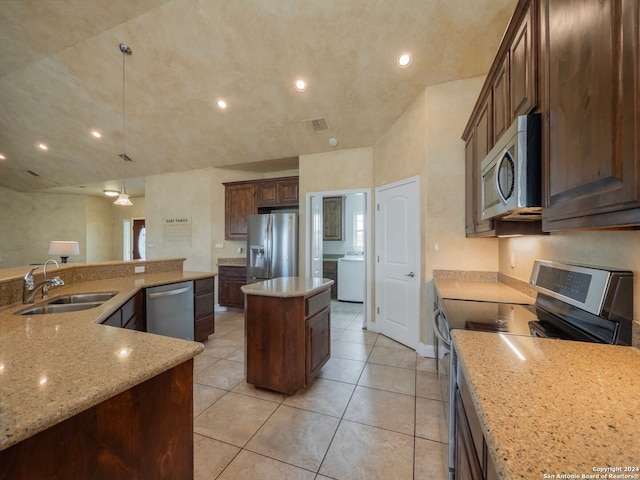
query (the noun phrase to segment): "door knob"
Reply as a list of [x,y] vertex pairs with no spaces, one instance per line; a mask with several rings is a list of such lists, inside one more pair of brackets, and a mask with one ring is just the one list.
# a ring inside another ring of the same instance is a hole
[[409,274],[404,274],[406,275],[404,276],[413,277],[415,276],[414,272],[410,272]]

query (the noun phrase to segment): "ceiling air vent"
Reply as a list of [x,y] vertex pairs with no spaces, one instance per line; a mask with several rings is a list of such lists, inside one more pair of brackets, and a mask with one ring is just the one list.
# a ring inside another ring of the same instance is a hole
[[328,130],[329,128],[327,122],[325,118],[315,118],[317,119],[304,120],[303,123],[305,124],[306,128],[309,133],[316,133]]
[[31,170],[29,170],[25,172],[34,177],[39,177],[40,175],[33,171]]
[[127,155],[123,153],[117,155],[126,162],[132,162],[132,159]]

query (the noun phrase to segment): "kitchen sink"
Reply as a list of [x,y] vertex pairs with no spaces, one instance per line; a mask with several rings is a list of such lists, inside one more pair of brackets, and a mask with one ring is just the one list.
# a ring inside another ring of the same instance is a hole
[[100,292],[72,294],[58,296],[37,305],[34,305],[16,312],[15,315],[35,315],[42,314],[63,313],[79,311],[90,309],[101,305],[106,301],[114,297],[119,292]]
[[102,301],[98,302],[73,303],[59,304],[53,304],[51,303],[34,306],[15,312],[15,315],[34,315],[41,314],[64,313],[85,310],[97,307],[105,302]]
[[114,297],[119,292],[100,292],[96,293],[87,293],[58,296],[46,302],[48,305],[69,304],[76,304],[93,303],[98,302],[102,303]]

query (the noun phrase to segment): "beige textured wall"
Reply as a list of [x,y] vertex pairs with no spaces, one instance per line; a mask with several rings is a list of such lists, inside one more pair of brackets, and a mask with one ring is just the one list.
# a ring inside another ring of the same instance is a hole
[[335,191],[359,189],[373,189],[373,176],[372,147],[344,150],[318,154],[300,156],[299,165],[300,216],[299,251],[299,271],[302,276],[306,274],[305,258],[306,254],[306,194],[313,192]]
[[[211,261],[211,208],[212,202],[210,189],[212,173],[212,169],[203,169],[149,176],[145,179],[147,259],[174,258],[186,258],[183,270],[196,271],[210,271]],[[181,244],[176,244],[165,238],[165,219],[191,218],[191,240]]]
[[465,176],[464,143],[460,137],[484,81],[484,77],[477,77],[428,87],[407,109],[404,113],[374,146],[374,182],[376,187],[416,175],[421,175],[421,240],[422,262],[421,270],[423,283],[421,291],[421,342],[427,345],[433,345],[431,316],[433,300],[433,269],[498,270],[498,242],[494,239],[466,239],[465,234]]
[[74,240],[80,242],[80,256],[70,257],[69,262],[98,262],[122,259],[122,218],[145,217],[145,197],[132,198],[134,205],[130,207],[120,207],[113,205],[112,199],[89,196],[40,193],[23,193],[0,187],[0,221],[3,226],[0,230],[0,268],[5,268],[42,262],[49,258],[48,251],[48,241],[53,240]]
[[80,242],[80,256],[70,257],[71,262],[86,262],[86,232],[87,202],[85,196],[35,193],[23,193],[0,187],[0,268],[5,268],[33,263],[41,263],[52,257],[48,253],[49,241],[54,240],[71,240]]
[[111,199],[106,198],[92,197],[86,196],[86,203],[87,207],[86,214],[86,261],[92,263],[114,259],[114,239],[113,235],[114,223],[113,212],[116,207]]
[[[640,240],[640,231],[575,231],[563,233],[554,233],[544,236],[504,238],[499,240],[500,248],[499,271],[504,274],[528,282],[533,264],[535,259],[559,260],[583,264],[616,268],[634,271],[634,319],[640,320],[640,256],[637,251]],[[515,268],[511,268],[510,261],[512,252],[514,254]]]

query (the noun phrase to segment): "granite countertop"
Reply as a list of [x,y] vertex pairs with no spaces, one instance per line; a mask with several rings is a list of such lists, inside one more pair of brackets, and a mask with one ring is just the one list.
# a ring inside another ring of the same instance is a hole
[[[453,330],[452,337],[462,370],[468,382],[472,399],[478,414],[489,451],[502,480],[558,478],[558,474],[575,475],[580,478],[604,478],[603,473],[595,468],[640,468],[640,350],[628,347],[459,330]],[[633,476],[608,478],[638,478],[639,470],[619,470],[612,475],[627,473]]]
[[51,287],[49,298],[64,294],[109,291],[118,291],[117,295],[96,308],[76,312],[26,316],[12,315],[26,306],[20,303],[0,308],[0,451],[25,439],[194,357],[203,350],[203,344],[168,337],[107,326],[99,324],[142,288],[189,280],[211,277],[213,273],[175,271],[155,274],[140,274],[128,277],[84,282],[61,287]]
[[235,257],[231,258],[218,258],[216,265],[219,266],[243,267],[246,267],[246,261],[247,261],[246,257]]
[[496,281],[483,281],[448,279],[435,279],[434,284],[441,298],[446,299],[453,299],[483,301],[489,302],[506,303],[535,304],[535,298],[525,294],[503,283]]
[[335,281],[324,278],[296,277],[282,277],[261,282],[248,284],[241,287],[242,292],[247,295],[252,295],[278,297],[286,298],[289,297],[297,297],[310,295],[330,287]]

